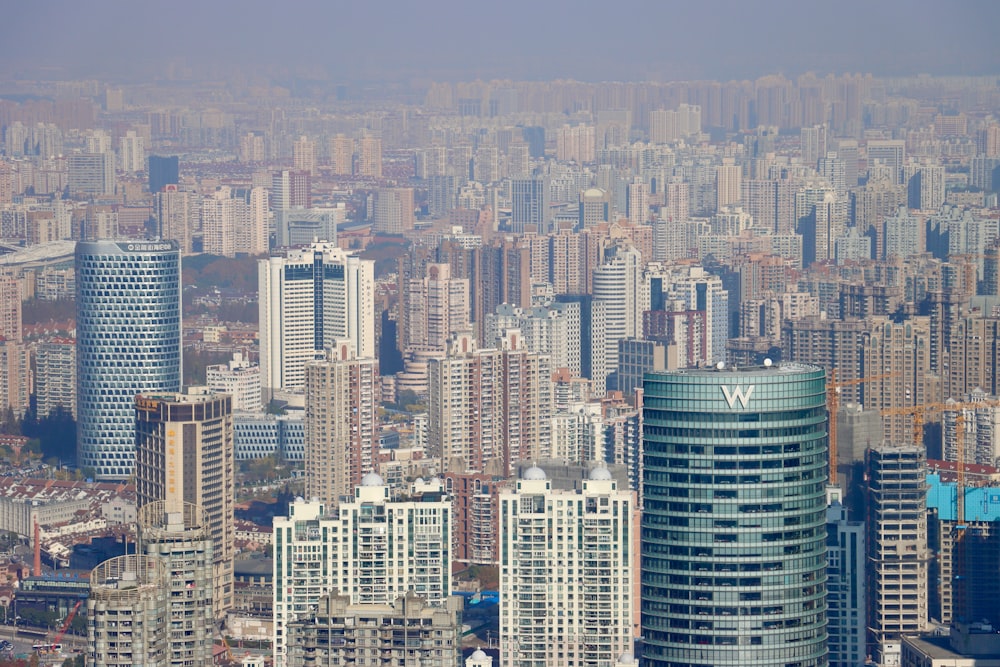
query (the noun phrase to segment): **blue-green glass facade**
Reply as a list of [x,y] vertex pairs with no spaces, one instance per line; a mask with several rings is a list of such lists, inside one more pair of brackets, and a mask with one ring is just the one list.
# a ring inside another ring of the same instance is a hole
[[135,396],[140,393],[177,392],[181,389],[182,345],[181,308],[181,267],[179,247],[174,241],[101,241],[77,243],[75,258],[76,282],[77,344],[78,465],[93,469],[97,480],[127,479],[133,472],[135,453]]
[[825,371],[812,366],[788,364],[780,366],[693,370],[646,374],[644,381],[643,514],[641,528],[641,584],[642,664],[651,667],[791,666],[808,667],[827,665],[826,578],[826,539],[827,425]]

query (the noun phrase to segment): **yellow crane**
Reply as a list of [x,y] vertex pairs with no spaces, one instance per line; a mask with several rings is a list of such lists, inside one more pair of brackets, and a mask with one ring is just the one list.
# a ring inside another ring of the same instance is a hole
[[987,408],[1000,407],[1000,400],[994,399],[987,399],[967,401],[958,401],[951,399],[944,402],[934,402],[896,408],[887,408],[880,411],[883,416],[913,415],[913,444],[919,446],[924,422],[928,413],[941,413],[952,412],[956,413],[956,463],[957,485],[957,518],[960,525],[964,520],[964,493],[966,472],[965,468],[966,462],[964,437],[965,411]]

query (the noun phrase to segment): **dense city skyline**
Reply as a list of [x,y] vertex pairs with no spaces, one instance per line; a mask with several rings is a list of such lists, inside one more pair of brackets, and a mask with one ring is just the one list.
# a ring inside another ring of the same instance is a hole
[[29,624],[39,638],[0,640],[0,660],[34,649],[41,665],[83,643],[71,667],[203,667],[213,654],[226,667],[331,667],[349,664],[418,667],[927,667],[1000,665],[1000,119],[1000,55],[992,35],[1000,10],[988,2],[704,3],[350,3],[41,2],[6,9],[0,36],[0,614]]
[[[707,3],[650,5],[633,0],[613,5],[586,1],[569,6],[518,0],[494,6],[443,0],[426,3],[306,3],[290,7],[257,1],[241,3],[237,12],[228,5],[184,0],[169,5],[117,2],[79,3],[51,0],[7,8],[0,32],[5,74],[48,78],[103,77],[131,80],[164,76],[169,66],[222,67],[215,74],[241,68],[250,76],[279,73],[344,82],[419,79],[459,80],[481,78],[612,80],[744,79],[775,73],[860,71],[889,76],[914,74],[969,75],[1000,71],[1000,50],[994,49],[991,30],[1000,20],[1000,5],[979,0],[944,7],[929,0],[866,3],[855,0],[830,6],[784,0],[763,5],[728,0]],[[44,15],[44,30],[34,23]]]

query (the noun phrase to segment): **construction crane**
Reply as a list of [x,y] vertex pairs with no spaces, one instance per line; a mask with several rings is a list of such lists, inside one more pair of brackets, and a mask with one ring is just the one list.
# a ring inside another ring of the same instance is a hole
[[47,643],[34,645],[33,647],[38,653],[45,654],[58,654],[61,650],[61,646],[60,641],[69,627],[76,613],[84,601],[84,599],[79,599],[67,615],[62,625],[55,635],[52,641]]
[[78,600],[67,616],[63,624],[53,639],[53,644],[58,644],[69,627],[76,613],[84,601],[82,600]]
[[882,374],[842,381],[837,381],[837,369],[832,369],[828,377],[827,388],[827,399],[829,418],[828,428],[829,438],[828,452],[829,458],[829,484],[837,485],[838,444],[837,439],[837,415],[840,403],[840,393],[843,388],[855,386],[870,382],[892,378],[899,373]]
[[945,402],[927,403],[897,408],[889,408],[881,410],[882,416],[913,415],[913,444],[919,446],[923,424],[928,413],[939,413],[952,412],[956,413],[956,472],[957,476],[956,491],[956,520],[959,525],[964,525],[966,461],[964,437],[965,411],[978,409],[1000,407],[1000,400],[994,399],[988,399],[968,401],[957,401],[953,399]]

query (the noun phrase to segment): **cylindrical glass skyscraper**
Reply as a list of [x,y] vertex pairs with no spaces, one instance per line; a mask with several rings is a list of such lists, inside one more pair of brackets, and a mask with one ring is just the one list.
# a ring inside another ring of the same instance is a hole
[[826,591],[826,535],[827,427],[825,370],[797,363],[775,366],[692,370],[646,374],[644,385],[644,479],[641,548],[642,664],[651,667],[781,666],[816,667],[827,664]]
[[180,390],[182,377],[181,274],[180,252],[175,241],[102,241],[77,243],[75,258],[76,280],[77,343],[78,466],[92,469],[97,479],[108,480],[126,479],[132,474],[135,454],[135,398],[138,393],[176,392]]

